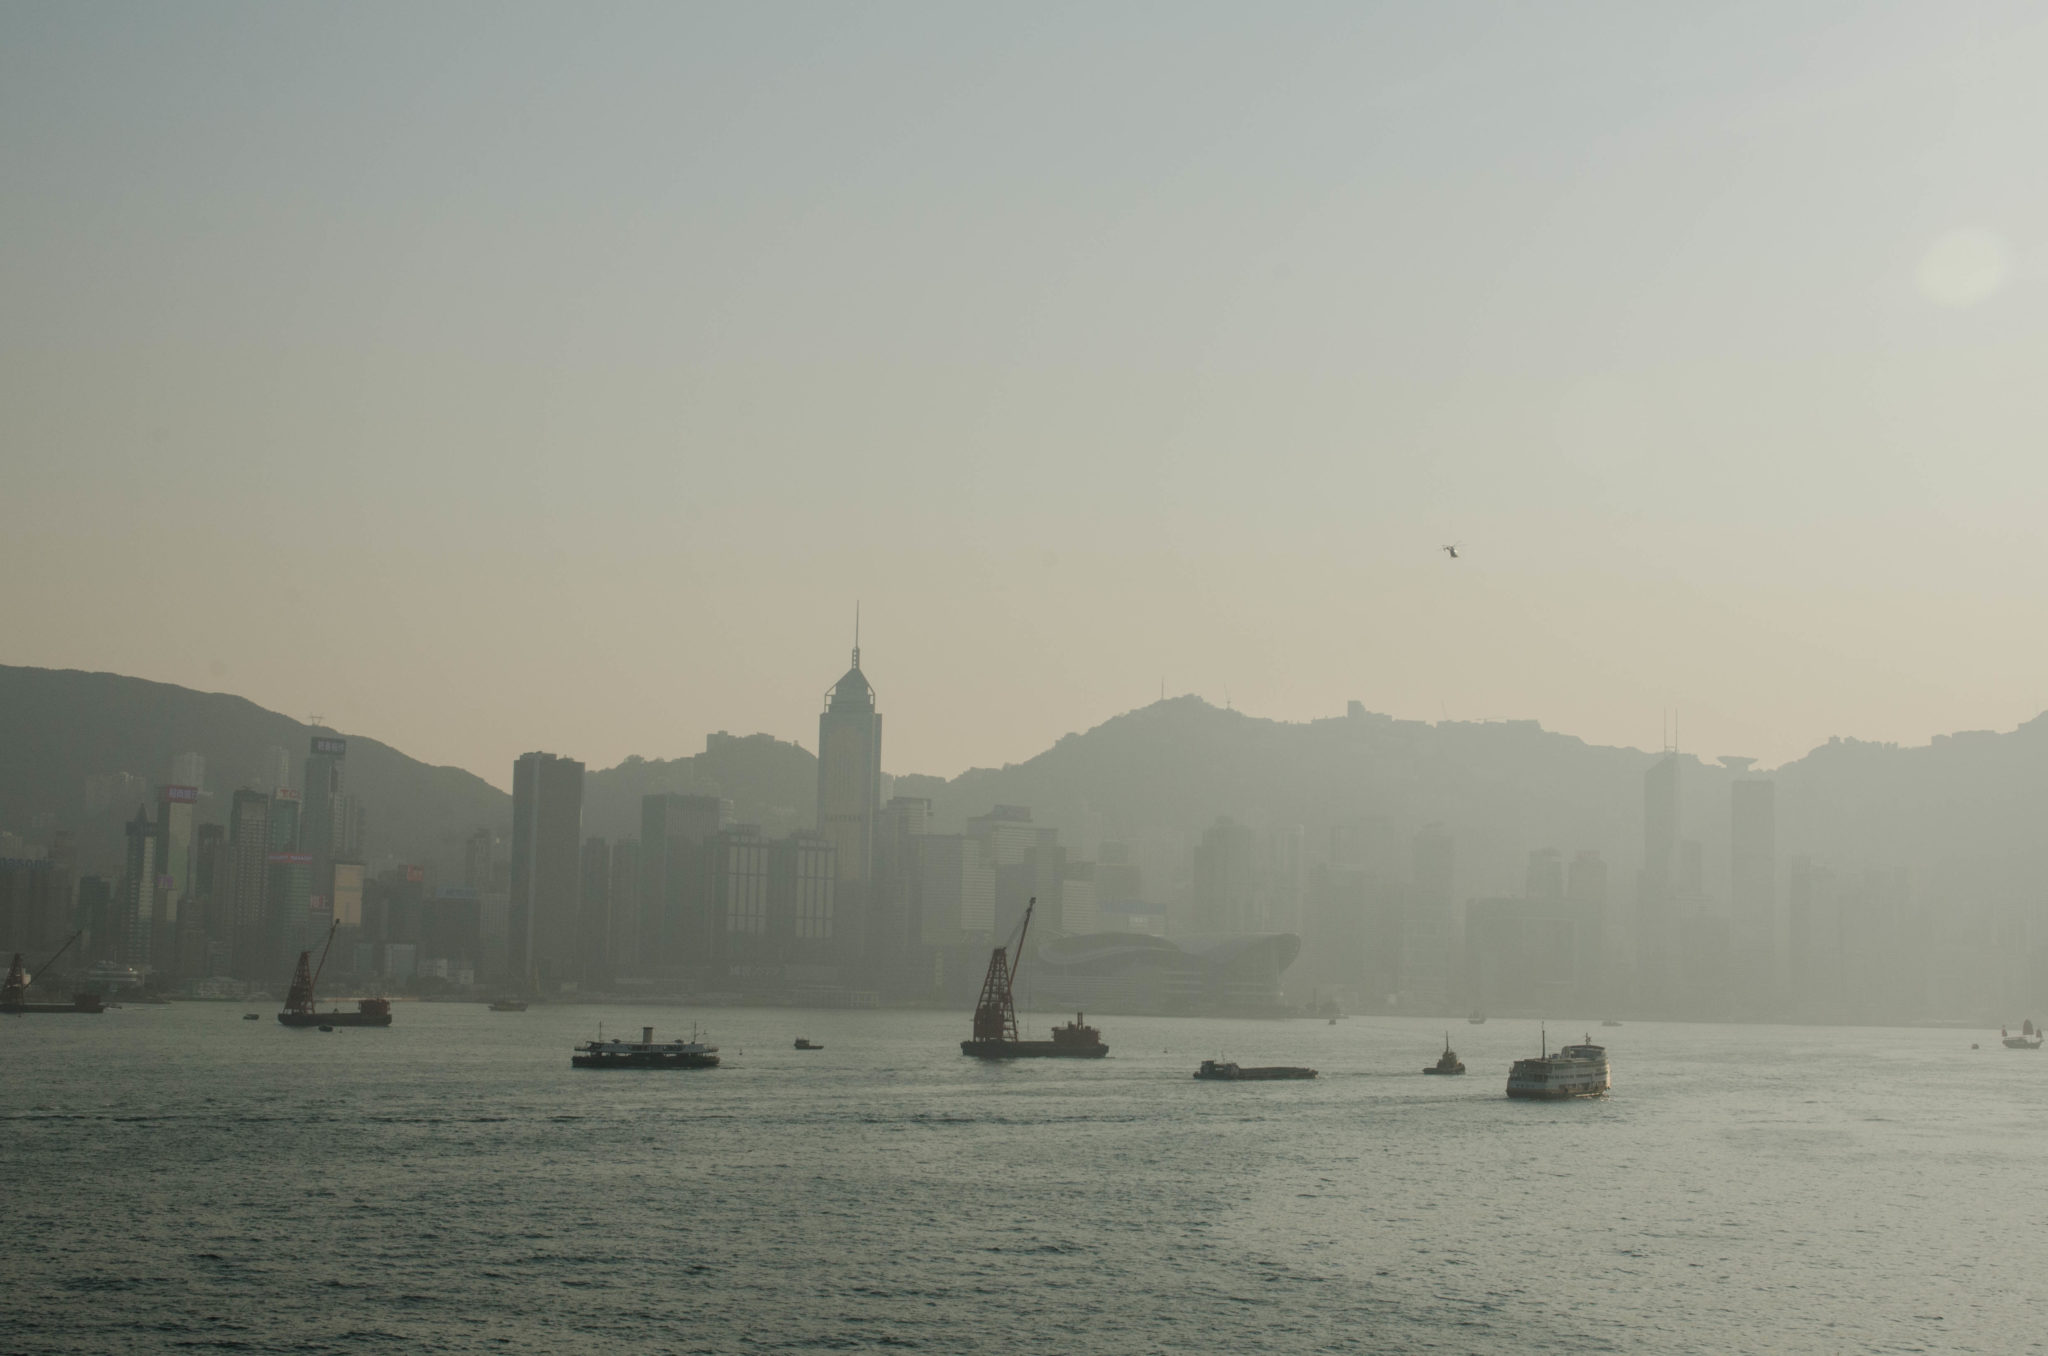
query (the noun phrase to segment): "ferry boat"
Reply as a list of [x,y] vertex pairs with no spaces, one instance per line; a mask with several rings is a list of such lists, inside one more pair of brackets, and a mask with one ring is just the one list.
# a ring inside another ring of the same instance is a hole
[[578,1046],[572,1054],[572,1066],[580,1068],[692,1069],[717,1067],[720,1063],[717,1047],[702,1042],[694,1028],[691,1039],[656,1043],[650,1026],[643,1027],[638,1041],[596,1039]]
[[1555,1055],[1548,1053],[1546,1037],[1542,1057],[1515,1061],[1511,1068],[1507,1086],[1507,1097],[1550,1100],[1605,1095],[1611,1086],[1609,1064],[1604,1047],[1592,1043],[1588,1035],[1583,1043],[1565,1046]]
[[1466,1071],[1466,1066],[1457,1057],[1451,1047],[1447,1032],[1444,1051],[1435,1065],[1423,1068],[1422,1073],[1432,1075],[1463,1075]]
[[1295,1066],[1271,1066],[1244,1068],[1234,1063],[1203,1060],[1199,1070],[1192,1076],[1197,1079],[1223,1081],[1259,1081],[1312,1079],[1318,1076],[1317,1069]]

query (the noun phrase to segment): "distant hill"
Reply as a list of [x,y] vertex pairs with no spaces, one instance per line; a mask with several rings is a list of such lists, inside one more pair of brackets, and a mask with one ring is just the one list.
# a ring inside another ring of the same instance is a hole
[[[58,824],[83,830],[89,848],[119,851],[118,821],[134,815],[136,804],[118,804],[88,815],[85,783],[90,776],[128,772],[153,784],[166,781],[175,755],[194,751],[206,757],[209,798],[201,807],[201,820],[222,820],[234,788],[269,783],[272,747],[287,749],[296,785],[314,728],[238,697],[104,673],[0,666],[0,825],[18,831],[42,813],[55,814]],[[510,827],[510,797],[464,769],[425,765],[369,737],[348,733],[346,786],[365,806],[372,857],[449,865],[459,872],[463,840],[480,825],[503,835]]]
[[[1658,754],[1592,745],[1526,721],[1430,724],[1367,714],[1296,723],[1265,720],[1182,696],[1121,714],[1020,764],[952,777],[897,776],[894,793],[931,797],[940,831],[954,831],[997,804],[1027,805],[1076,849],[1091,852],[1102,839],[1128,842],[1146,873],[1146,895],[1164,901],[1185,888],[1190,848],[1220,814],[1265,831],[1300,825],[1311,861],[1327,856],[1331,833],[1367,824],[1388,848],[1385,870],[1406,874],[1405,843],[1423,825],[1441,822],[1455,840],[1458,897],[1517,894],[1530,849],[1599,850],[1609,863],[1611,900],[1626,908],[1642,853],[1642,776]],[[1963,732],[1917,748],[1835,739],[1769,775],[1777,782],[1780,862],[1802,853],[1838,872],[1906,871],[1920,900],[2040,909],[2048,850],[2048,716],[2007,733]],[[178,752],[203,753],[213,796],[202,817],[218,818],[233,787],[267,780],[270,748],[289,749],[297,779],[312,728],[240,698],[107,674],[0,666],[0,828],[22,832],[44,812],[112,852],[132,803],[86,815],[85,779],[121,771],[159,781]],[[585,832],[613,838],[638,834],[640,796],[659,790],[725,796],[738,819],[777,834],[812,823],[816,790],[816,756],[769,735],[719,736],[694,758],[628,761],[586,774]],[[349,734],[348,782],[367,807],[372,857],[437,865],[455,879],[465,838],[479,825],[508,836],[511,798],[463,769],[427,766],[367,736]],[[1688,756],[1682,778],[1682,835],[1702,842],[1708,896],[1725,897],[1730,770]]]
[[[1057,825],[1068,840],[1126,840],[1147,872],[1147,896],[1164,899],[1185,883],[1190,851],[1202,830],[1223,814],[1262,830],[1301,825],[1311,860],[1327,856],[1328,834],[1346,826],[1376,822],[1397,845],[1428,823],[1442,823],[1455,839],[1457,897],[1518,894],[1532,849],[1599,850],[1609,865],[1611,902],[1628,909],[1642,857],[1642,776],[1661,754],[1595,745],[1522,721],[1425,723],[1369,714],[1296,723],[1260,719],[1182,696],[1119,715],[1018,765],[970,771],[952,779],[898,777],[896,793],[931,797],[941,826],[953,828],[997,804],[1029,805],[1036,820]],[[1767,775],[1777,784],[1780,903],[1789,859],[1802,854],[1840,875],[1904,871],[1919,903],[2035,910],[2048,925],[2048,832],[2048,714],[2008,732],[1964,731],[1912,748],[1837,738]],[[1707,897],[1726,901],[1731,771],[1715,761],[1681,755],[1681,836],[1701,842]],[[1408,865],[1395,852],[1383,867],[1400,875]]]
[[[971,770],[952,780],[898,777],[896,793],[929,796],[943,825],[955,825],[1000,803],[1029,805],[1036,820],[1059,826],[1067,839],[1126,841],[1147,872],[1147,894],[1163,897],[1202,831],[1223,814],[1263,831],[1297,824],[1307,830],[1310,857],[1325,857],[1331,829],[1376,823],[1398,842],[1429,823],[1442,823],[1458,839],[1458,888],[1480,894],[1518,892],[1530,847],[1598,848],[1611,860],[1632,861],[1640,835],[1641,776],[1656,756],[1636,750],[1600,747],[1523,722],[1427,724],[1371,715],[1292,724],[1250,716],[1188,696],[1159,701],[1062,740],[1021,765]],[[1715,784],[1726,778],[1719,767],[1702,771]],[[1404,859],[1384,863],[1387,869],[1405,874]],[[1711,799],[1708,782],[1694,777],[1697,789]]]
[[721,733],[710,736],[704,754],[669,760],[629,759],[615,767],[585,774],[584,833],[615,838],[639,835],[642,795],[665,792],[722,796],[732,801],[735,822],[756,824],[775,837],[813,824],[817,789],[817,759],[813,754],[792,743],[761,734],[737,737]]
[[[199,818],[222,821],[233,789],[270,782],[272,748],[288,751],[294,784],[301,780],[312,727],[238,697],[104,673],[0,666],[0,828],[23,833],[39,814],[54,815],[59,825],[79,831],[97,869],[119,869],[120,823],[134,814],[140,794],[89,814],[86,802],[87,778],[126,772],[152,785],[166,781],[173,757],[195,751],[206,758],[208,794]],[[613,838],[638,834],[640,795],[661,790],[720,795],[733,801],[735,818],[779,834],[812,822],[816,790],[816,757],[798,746],[763,735],[718,735],[697,756],[656,762],[638,758],[586,775],[584,832]],[[505,840],[511,827],[511,796],[465,770],[426,765],[364,735],[347,733],[347,788],[365,805],[370,858],[435,866],[440,881],[459,881],[466,838],[481,826]]]

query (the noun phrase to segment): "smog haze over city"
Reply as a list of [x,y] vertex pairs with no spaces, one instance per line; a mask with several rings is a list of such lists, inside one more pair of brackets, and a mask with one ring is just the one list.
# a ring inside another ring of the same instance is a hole
[[808,1350],[1365,1352],[2021,1350],[2048,1316],[2029,1269],[2048,1195],[2026,1149],[2048,1111],[2048,626],[2041,538],[2048,418],[2048,13],[2024,4],[1422,5],[7,4],[0,25],[0,961],[0,1171],[17,1243],[0,1266],[0,1351]]

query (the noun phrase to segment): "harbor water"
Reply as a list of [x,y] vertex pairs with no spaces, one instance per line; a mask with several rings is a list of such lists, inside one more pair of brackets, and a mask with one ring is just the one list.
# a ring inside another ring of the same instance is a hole
[[[937,1352],[2017,1352],[2041,1349],[2048,1323],[2041,1126],[2048,1107],[2048,1053],[2005,1051],[1994,1032],[1653,1024],[1590,1030],[1612,1056],[1614,1092],[1605,1099],[1537,1104],[1503,1097],[1509,1062],[1537,1049],[1534,1021],[1451,1026],[1466,1077],[1422,1077],[1443,1048],[1443,1022],[1351,1018],[1338,1024],[1099,1017],[1110,1058],[986,1063],[959,1056],[965,1014],[561,1006],[494,1014],[481,1005],[398,1003],[390,1030],[291,1031],[233,1005],[196,1003],[0,1021],[0,1163],[10,1244],[0,1270],[0,1350],[32,1352],[759,1352],[891,1349]],[[569,1052],[603,1030],[679,1037],[701,1022],[726,1064],[703,1072],[572,1071]],[[1219,1083],[1190,1078],[1202,1058],[1318,1067],[1314,1082]],[[1071,1014],[1029,1013],[1027,1035]]]

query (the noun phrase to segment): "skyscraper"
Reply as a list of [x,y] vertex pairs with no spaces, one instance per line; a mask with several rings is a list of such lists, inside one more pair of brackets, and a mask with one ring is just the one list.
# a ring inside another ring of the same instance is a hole
[[580,913],[574,937],[576,962],[584,980],[594,980],[609,974],[611,955],[610,940],[614,924],[611,844],[602,836],[591,836],[583,842],[580,872],[581,884]]
[[629,970],[634,973],[711,964],[714,939],[718,933],[705,844],[726,826],[731,805],[718,796],[658,793],[643,796],[639,855],[638,954]]
[[336,857],[345,856],[347,805],[344,789],[345,739],[317,734],[313,735],[305,765],[300,828],[300,850],[312,856],[313,894],[331,900],[333,892],[332,869]]
[[242,980],[258,980],[267,977],[264,960],[266,861],[270,848],[270,796],[266,790],[240,789],[233,794],[228,827],[226,938],[230,945],[231,973]]
[[177,969],[176,939],[185,898],[191,887],[191,856],[195,809],[199,794],[197,785],[167,785],[159,788],[157,815],[158,841],[156,875],[151,907],[151,952],[155,966],[165,969]]
[[584,764],[548,753],[533,751],[515,761],[508,961],[514,981],[553,986],[582,979],[579,961],[581,822]]
[[1642,864],[1638,880],[1635,936],[1637,1001],[1660,1005],[1669,998],[1674,958],[1679,865],[1679,754],[1668,751],[1645,772],[1643,799],[1644,847]]
[[157,875],[158,832],[148,817],[146,806],[138,806],[135,818],[126,824],[126,856],[116,923],[117,934],[115,958],[127,965],[143,968],[149,964],[152,932],[152,914]]
[[861,670],[857,626],[851,666],[828,694],[819,722],[817,831],[833,846],[836,910],[846,923],[842,931],[846,937],[863,937],[872,889],[876,822],[882,804],[880,758],[882,718],[876,709],[876,696]]
[[1758,779],[1741,779],[1731,783],[1730,897],[1733,950],[1744,1000],[1752,1003],[1769,1001],[1776,994],[1778,914],[1776,888],[1775,783]]

